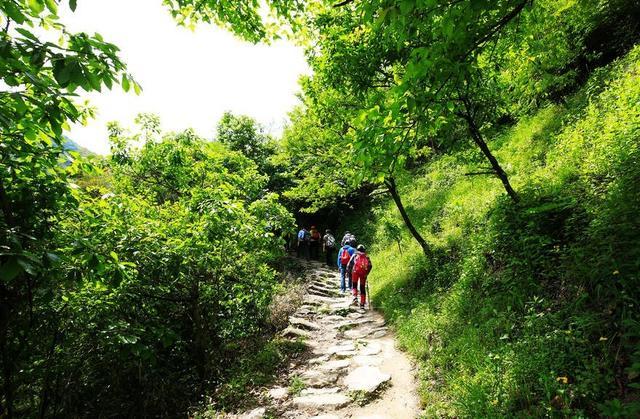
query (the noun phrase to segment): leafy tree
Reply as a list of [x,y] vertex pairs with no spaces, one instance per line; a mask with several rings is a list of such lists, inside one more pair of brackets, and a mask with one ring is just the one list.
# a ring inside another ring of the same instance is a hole
[[[180,25],[193,26],[199,22],[212,23],[226,28],[242,38],[252,42],[258,42],[279,36],[285,26],[295,29],[300,28],[300,18],[304,11],[306,2],[302,0],[269,0],[264,2],[243,0],[239,1],[227,0],[222,1],[214,0],[197,1],[193,0],[163,0],[164,4],[168,7],[172,15]],[[269,13],[265,18],[265,12]]]
[[[60,338],[57,333],[58,312],[51,309],[52,290],[57,286],[55,279],[47,274],[47,269],[60,259],[49,247],[50,229],[56,214],[66,206],[74,204],[60,160],[70,160],[78,155],[63,156],[64,139],[61,132],[71,122],[84,122],[91,114],[90,110],[74,103],[77,89],[96,92],[120,82],[125,90],[140,88],[125,71],[125,66],[117,56],[118,48],[105,41],[99,34],[71,33],[57,19],[58,2],[39,0],[25,1],[5,0],[0,2],[0,78],[4,87],[0,93],[0,208],[0,301],[2,308],[0,335],[0,349],[2,361],[3,410],[9,418],[24,413],[24,398],[41,396],[40,410],[45,412],[49,401],[43,394],[47,392],[50,372],[45,373],[39,387],[23,374],[35,354],[41,354],[40,362],[46,367],[52,344]],[[48,37],[59,38],[58,43],[41,40],[34,28],[47,31]],[[75,10],[75,1],[70,1],[71,8]]]
[[364,180],[359,176],[360,166],[352,157],[352,137],[348,129],[348,108],[334,90],[316,90],[320,86],[313,79],[306,79],[303,84],[305,103],[289,113],[290,123],[284,131],[282,151],[278,158],[287,162],[293,185],[283,194],[297,204],[303,212],[315,212],[325,207],[335,205],[337,201],[346,201],[354,191],[359,189]]
[[254,162],[260,169],[261,173],[267,173],[270,171],[269,162],[270,157],[275,153],[276,147],[275,143],[270,137],[263,133],[263,130],[255,120],[247,116],[236,116],[226,111],[218,123],[217,128],[216,139],[230,149],[241,153]]

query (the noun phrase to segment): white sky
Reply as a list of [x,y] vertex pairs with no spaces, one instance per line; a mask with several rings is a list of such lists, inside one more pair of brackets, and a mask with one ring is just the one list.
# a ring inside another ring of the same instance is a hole
[[176,25],[159,0],[78,0],[77,12],[61,11],[61,20],[71,32],[84,31],[91,34],[98,32],[109,42],[116,44],[121,50],[120,56],[143,89],[142,94],[126,93],[118,86],[100,93],[83,94],[97,110],[97,117],[85,126],[74,126],[68,135],[82,146],[99,153],[108,153],[106,126],[107,121],[118,120],[126,127],[130,127],[136,114],[144,111],[160,114],[163,129],[167,131],[180,130],[191,127],[203,137],[212,138],[217,122],[225,111],[249,115],[265,126],[268,132],[279,134],[286,119],[286,115],[297,102],[298,76],[309,71],[301,49],[288,42],[280,42],[273,45],[255,45],[241,41],[229,33],[212,25],[201,24],[195,32]]

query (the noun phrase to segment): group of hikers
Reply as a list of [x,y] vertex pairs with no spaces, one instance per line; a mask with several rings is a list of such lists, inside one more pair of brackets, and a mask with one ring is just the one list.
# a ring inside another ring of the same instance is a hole
[[[340,289],[342,293],[350,291],[353,296],[352,304],[357,305],[359,296],[359,307],[365,308],[367,292],[367,278],[373,266],[364,245],[357,243],[355,235],[347,231],[341,240],[339,250],[335,238],[330,229],[326,230],[322,237],[317,227],[313,226],[308,230],[302,227],[297,234],[297,256],[318,259],[321,247],[325,257],[325,261],[328,266],[333,266],[337,261],[337,266],[340,271]],[[337,259],[334,260],[334,253],[337,249]]]

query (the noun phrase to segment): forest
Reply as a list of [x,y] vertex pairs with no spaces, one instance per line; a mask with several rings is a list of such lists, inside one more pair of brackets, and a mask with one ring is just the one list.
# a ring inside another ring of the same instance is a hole
[[627,0],[161,0],[178,26],[218,25],[250,43],[268,43],[285,37],[302,46],[312,74],[300,78],[299,103],[291,112],[281,137],[269,136],[254,118],[228,112],[218,122],[213,142],[191,131],[164,132],[157,114],[135,115],[136,129],[109,123],[110,154],[103,156],[72,148],[65,133],[71,124],[91,120],[94,111],[77,101],[77,93],[119,89],[140,95],[145,83],[129,73],[117,47],[99,34],[71,33],[57,16],[59,7],[77,8],[76,0],[0,0],[0,417],[216,417],[212,412],[232,412],[305,346],[279,337],[278,305],[289,298],[301,268],[286,254],[298,225],[314,222],[338,232],[353,231],[368,248],[374,267],[370,277],[371,299],[396,332],[399,345],[417,364],[422,417],[639,417],[640,409],[640,2]]

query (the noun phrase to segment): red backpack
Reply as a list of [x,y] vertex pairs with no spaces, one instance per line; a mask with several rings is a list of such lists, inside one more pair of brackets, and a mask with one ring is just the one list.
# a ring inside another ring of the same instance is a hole
[[349,253],[348,249],[343,247],[340,261],[343,266],[348,264],[351,257],[351,256]]
[[355,258],[354,263],[353,272],[360,276],[367,275],[371,268],[371,264],[369,259],[366,254],[357,254]]

